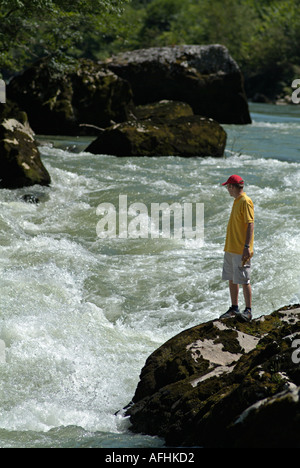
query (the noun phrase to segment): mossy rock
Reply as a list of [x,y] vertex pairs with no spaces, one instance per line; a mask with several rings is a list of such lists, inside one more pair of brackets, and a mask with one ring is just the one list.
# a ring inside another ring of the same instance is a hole
[[[23,118],[23,123],[13,118],[4,118],[0,124],[0,187],[13,189],[37,184],[42,185],[49,185],[51,181],[50,176],[48,172],[41,161],[40,154],[34,139],[34,135],[26,119],[26,114],[20,113]],[[18,111],[16,115],[21,115]]]
[[[132,431],[164,437],[168,446],[194,446],[228,448],[256,447],[300,447],[300,407],[299,403],[300,381],[299,366],[292,361],[292,341],[300,338],[300,305],[284,307],[267,316],[263,316],[248,323],[242,323],[232,319],[224,321],[216,320],[201,324],[181,333],[164,344],[148,358],[142,371],[136,392],[126,414],[130,417]],[[272,430],[267,430],[271,420]],[[260,427],[256,433],[256,424]]]
[[[55,65],[48,59],[41,59],[17,77],[13,78],[7,88],[7,96],[27,112],[30,123],[35,133],[40,134],[76,135],[90,133],[96,136],[99,132],[94,127],[105,127],[111,124],[112,120],[118,122],[127,120],[132,104],[132,94],[130,86],[126,81],[93,61],[85,60],[79,60],[74,64],[62,69]],[[81,126],[86,123],[89,126]]]
[[93,142],[88,147],[85,151],[97,154],[109,154],[119,156],[181,156],[185,157],[206,156],[210,156],[219,157],[223,156],[226,144],[227,135],[223,128],[216,122],[211,119],[207,119],[203,117],[193,115],[188,117],[181,117],[176,119],[164,120],[132,120],[121,124],[115,125],[107,129]]
[[149,120],[159,122],[165,122],[165,121],[177,119],[181,117],[189,117],[194,115],[193,111],[190,105],[183,102],[163,100],[162,101],[153,103],[146,105],[137,106],[134,111],[134,115],[136,116],[137,120]]

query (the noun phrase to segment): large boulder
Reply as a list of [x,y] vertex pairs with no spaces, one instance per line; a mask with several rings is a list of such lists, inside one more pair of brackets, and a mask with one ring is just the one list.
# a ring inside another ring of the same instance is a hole
[[42,163],[37,145],[35,141],[34,134],[28,122],[27,115],[10,103],[0,105],[0,187],[13,189],[37,184],[42,185],[49,185],[51,181],[50,175]]
[[50,60],[42,59],[11,81],[7,89],[8,97],[26,111],[31,125],[35,133],[48,135],[53,134],[63,135],[98,134],[96,127],[104,127],[111,125],[111,121],[118,122],[127,120],[132,103],[132,94],[129,84],[109,70],[89,60],[79,60],[75,65],[59,70]]
[[300,448],[300,309],[299,305],[284,307],[270,315],[259,317],[250,323],[241,323],[233,319],[224,321],[214,320],[194,327],[181,333],[164,344],[149,357],[142,371],[139,383],[132,402],[126,409],[126,415],[130,418],[132,431],[164,437],[168,446],[193,446],[225,448],[281,448],[285,447]]
[[141,119],[133,119],[124,123],[117,124],[107,129],[93,142],[88,147],[85,151],[97,154],[110,154],[118,156],[181,156],[185,157],[200,156],[210,156],[219,157],[223,156],[226,143],[227,135],[223,128],[214,120],[194,115],[184,115],[179,111],[182,110],[188,114],[189,108],[177,108],[179,117],[173,118],[169,114],[169,118],[165,118],[164,111],[154,113],[153,107],[148,107],[144,110],[139,107],[137,114]]
[[212,118],[220,123],[233,124],[247,124],[251,122],[242,74],[237,64],[230,55],[227,49],[221,45],[185,45],[179,46],[143,49],[124,53],[113,57],[106,63],[102,65],[107,67],[116,74],[130,83],[133,92],[134,102],[137,106],[166,99],[186,102],[192,107],[195,114]]

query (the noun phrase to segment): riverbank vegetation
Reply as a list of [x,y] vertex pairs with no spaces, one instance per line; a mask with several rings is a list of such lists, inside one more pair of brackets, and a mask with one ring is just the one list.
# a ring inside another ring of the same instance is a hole
[[300,0],[87,0],[1,0],[0,23],[0,71],[5,78],[18,72],[40,57],[51,55],[58,62],[84,57],[96,60],[102,60],[122,51],[155,46],[166,46],[184,44],[205,44],[220,43],[226,46],[233,57],[241,67],[250,84],[262,92],[269,91],[275,93],[300,74]]
[[[94,49],[96,57],[108,56],[121,50],[155,46],[168,46],[176,44],[208,44],[219,43],[225,45],[234,59],[238,62],[246,78],[249,93],[260,92],[273,97],[280,94],[290,93],[290,84],[293,78],[300,76],[300,0],[160,0],[132,0],[130,4],[126,6],[124,13],[115,25],[115,33],[106,32],[101,39],[101,47]],[[90,36],[90,40],[95,40],[95,36]]]
[[[15,74],[39,58],[47,56],[55,57],[57,64],[65,62],[69,59],[90,54],[87,49],[93,50],[91,38],[91,31],[101,38],[109,23],[112,27],[117,23],[124,4],[131,0],[0,0],[0,75]],[[102,48],[101,40],[96,48]]]

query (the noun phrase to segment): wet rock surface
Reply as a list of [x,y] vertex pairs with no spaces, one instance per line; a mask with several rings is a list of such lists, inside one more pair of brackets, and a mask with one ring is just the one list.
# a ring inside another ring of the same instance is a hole
[[190,107],[183,103],[164,101],[153,105],[138,107],[132,120],[108,128],[93,142],[87,147],[86,151],[97,154],[110,154],[118,156],[181,156],[185,157],[200,156],[210,156],[219,157],[223,156],[226,144],[227,135],[223,128],[214,120],[194,115]]
[[223,448],[230,447],[242,448],[247,447],[259,448],[300,447],[300,368],[296,344],[300,349],[300,305],[294,305],[283,308],[269,315],[258,318],[249,323],[243,323],[230,319],[225,321],[213,320],[184,331],[164,344],[149,357],[141,373],[140,380],[132,402],[125,410],[130,419],[132,431],[163,437],[168,446],[194,446]]
[[42,163],[39,151],[35,141],[34,134],[29,124],[26,114],[10,103],[6,104],[1,104],[0,111],[0,188],[7,188],[11,189],[38,184],[41,185],[49,185],[51,181],[50,175]]

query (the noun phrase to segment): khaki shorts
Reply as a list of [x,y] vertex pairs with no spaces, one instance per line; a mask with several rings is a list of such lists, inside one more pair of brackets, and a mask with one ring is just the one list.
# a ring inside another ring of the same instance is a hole
[[249,260],[243,267],[242,262],[242,255],[225,252],[224,259],[222,278],[224,280],[231,280],[235,284],[249,284],[251,275],[251,260]]

